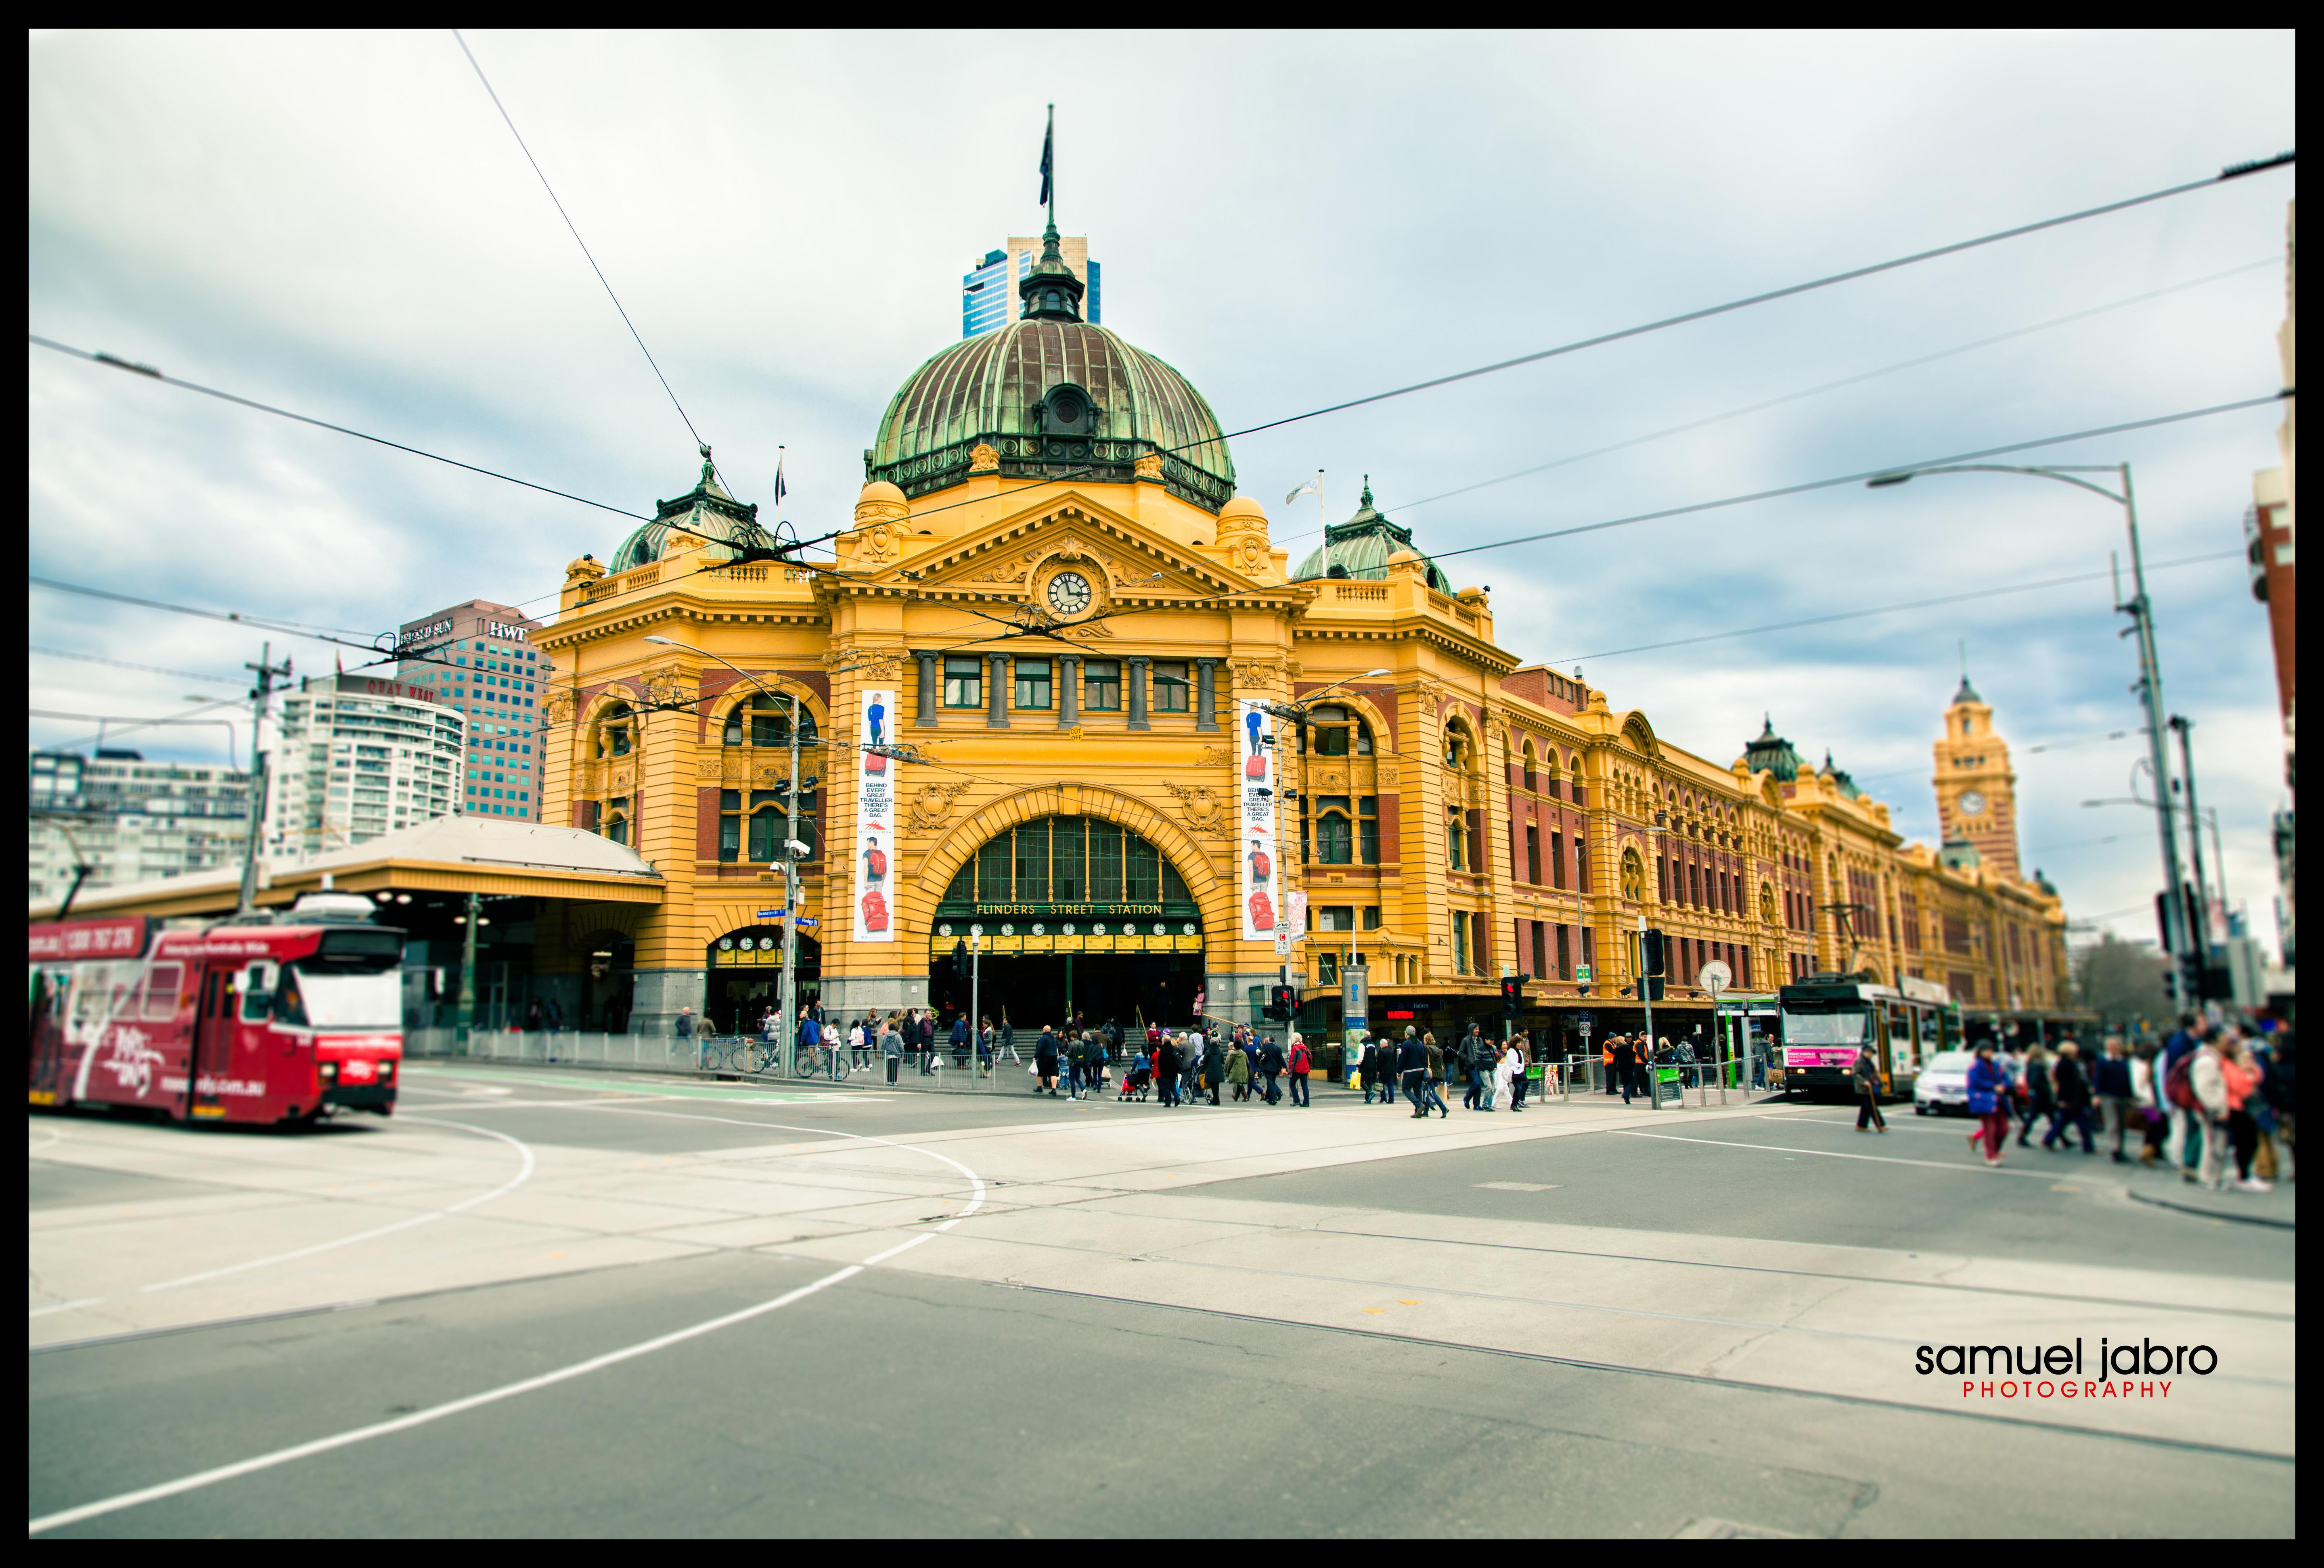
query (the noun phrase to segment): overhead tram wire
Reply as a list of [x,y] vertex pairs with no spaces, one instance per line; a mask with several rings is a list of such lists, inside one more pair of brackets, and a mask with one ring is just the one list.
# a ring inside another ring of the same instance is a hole
[[178,670],[134,663],[36,645],[28,646],[28,653],[171,676],[183,679],[246,686],[248,676],[238,677]]
[[[710,448],[699,433],[592,253],[487,77],[459,30],[454,27],[452,34],[542,186],[641,351],[696,445],[707,454]],[[714,473],[717,472],[714,458],[711,463]],[[717,474],[723,485],[724,474]]]
[[[1563,655],[1541,661],[1551,665],[1597,661],[1630,655],[1966,602],[1979,600],[2107,580],[2114,573],[2100,571],[2003,585],[1919,601],[1833,613],[1634,646],[1578,655]],[[2231,550],[2147,564],[2150,572],[2243,558],[2244,551]],[[2061,746],[2031,747],[2031,751],[2055,749],[2079,742],[2066,742]]]
[[1425,505],[1743,417],[2055,328],[2265,268],[2282,265],[2282,257],[2270,256],[2235,268],[1930,353],[1791,392],[1721,413],[1700,418],[1417,500],[1382,508],[1383,511],[1406,512]]
[[651,521],[641,514],[347,426],[166,374],[153,366],[101,351],[89,351],[28,332],[28,342],[60,353],[124,371],[161,383],[329,431],[341,434],[622,516]]
[[[1635,336],[1801,293],[2035,232],[2146,204],[2294,162],[2295,152],[2287,151],[2272,158],[2226,167],[2218,176],[2170,188],[2139,197],[2048,219],[1799,284],[1609,334],[1401,388],[1332,405],[1228,433],[1218,439],[1225,440],[1417,391],[1572,353],[1592,346]],[[641,514],[484,468],[325,421],[165,375],[152,367],[109,354],[85,351],[34,335],[28,335],[29,341],[61,353],[107,364],[190,390],[385,445],[611,512],[647,521],[651,520]],[[1095,473],[1095,468],[1084,467],[1001,491],[993,496],[957,501],[916,512],[915,517],[926,517],[964,506],[989,504],[1048,484],[1066,482]],[[505,121],[509,118],[462,38],[459,43]],[[621,314],[668,392],[669,386],[624,311]],[[704,445],[673,391],[669,394],[698,445]],[[1161,450],[1167,454],[1176,454],[1209,443],[1207,439]],[[620,303],[599,270],[598,276],[619,311]],[[844,537],[860,528],[840,529],[828,537]],[[522,602],[527,604],[543,601],[553,595],[544,595]],[[510,127],[522,149],[525,145],[510,120]],[[555,195],[543,175],[542,182],[555,203]],[[593,256],[589,258],[593,271],[597,271]],[[524,150],[529,161],[532,161],[528,147]],[[586,243],[582,245],[585,256],[588,256]],[[559,202],[560,217],[566,215]],[[576,243],[581,239],[575,229]]]

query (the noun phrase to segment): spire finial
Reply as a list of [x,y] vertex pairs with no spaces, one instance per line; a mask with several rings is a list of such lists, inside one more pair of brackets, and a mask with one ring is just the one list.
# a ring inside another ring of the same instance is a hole
[[1374,500],[1369,481],[1368,472],[1363,475],[1362,490],[1360,500],[1361,507],[1367,509],[1374,508]]

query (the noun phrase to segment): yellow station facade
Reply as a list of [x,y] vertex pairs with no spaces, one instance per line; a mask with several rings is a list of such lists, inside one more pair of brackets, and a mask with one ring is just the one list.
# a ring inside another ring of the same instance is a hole
[[[724,1027],[752,1026],[774,997],[797,701],[800,824],[801,992],[840,1017],[904,1006],[968,1007],[973,978],[952,955],[975,931],[981,1010],[1032,1027],[1065,1015],[1185,1022],[1194,1012],[1250,1022],[1286,964],[1314,1022],[1333,1023],[1345,967],[1362,966],[1375,1027],[1404,1019],[1440,1030],[1500,1012],[1500,977],[1526,974],[1526,1020],[1540,1028],[1589,1010],[1603,1033],[1633,1021],[1641,921],[1678,943],[1666,1007],[1708,1018],[1692,977],[1716,958],[1747,993],[1836,969],[1941,985],[1973,1014],[2047,1013],[2065,1004],[2064,915],[2055,893],[1990,851],[2012,785],[1986,709],[1964,682],[1938,747],[1938,785],[1964,837],[1938,850],[1902,841],[1883,806],[1833,767],[1812,768],[1768,727],[1724,763],[1668,742],[1643,713],[1502,646],[1486,591],[1455,586],[1370,500],[1302,562],[1274,545],[1265,508],[1240,494],[1219,421],[1184,376],[1079,315],[1080,283],[1052,256],[1024,280],[1021,319],[941,352],[905,381],[866,452],[866,482],[828,561],[769,560],[755,509],[725,493],[712,469],[610,555],[572,563],[555,625],[535,639],[558,669],[545,719],[547,820],[631,845],[664,880],[659,903],[543,906],[533,943],[537,984],[580,995],[625,978],[632,1028],[664,1028],[682,1005]],[[1306,730],[1275,722],[1275,926],[1304,898],[1308,931],[1286,953],[1250,932],[1241,703],[1304,708]]]

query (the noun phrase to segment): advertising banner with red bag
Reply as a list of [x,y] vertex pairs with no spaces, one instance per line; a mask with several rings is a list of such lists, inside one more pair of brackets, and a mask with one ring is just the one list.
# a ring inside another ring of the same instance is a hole
[[1273,942],[1284,918],[1285,903],[1277,860],[1276,813],[1277,770],[1273,722],[1259,700],[1240,700],[1238,728],[1240,798],[1236,824],[1238,829],[1242,940]]
[[890,747],[896,692],[877,689],[864,692],[854,736],[855,798],[854,894],[852,940],[860,942],[893,942],[896,939],[894,835],[897,768],[893,760],[867,748]]

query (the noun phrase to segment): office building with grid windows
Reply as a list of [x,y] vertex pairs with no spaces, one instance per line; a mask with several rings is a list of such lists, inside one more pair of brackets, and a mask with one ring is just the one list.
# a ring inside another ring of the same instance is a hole
[[465,719],[463,778],[453,807],[456,812],[540,821],[541,749],[538,738],[538,708],[549,677],[546,664],[531,642],[540,626],[514,606],[474,599],[403,624],[399,629],[400,674],[405,683],[429,688]]
[[[1019,316],[1020,287],[1041,255],[1044,242],[1039,236],[1011,236],[1003,248],[988,252],[963,279],[963,338],[973,338],[1008,324]],[[1089,259],[1086,237],[1060,237],[1060,252],[1068,268],[1085,288],[1084,319],[1093,324],[1102,323],[1101,301],[1102,265]]]

